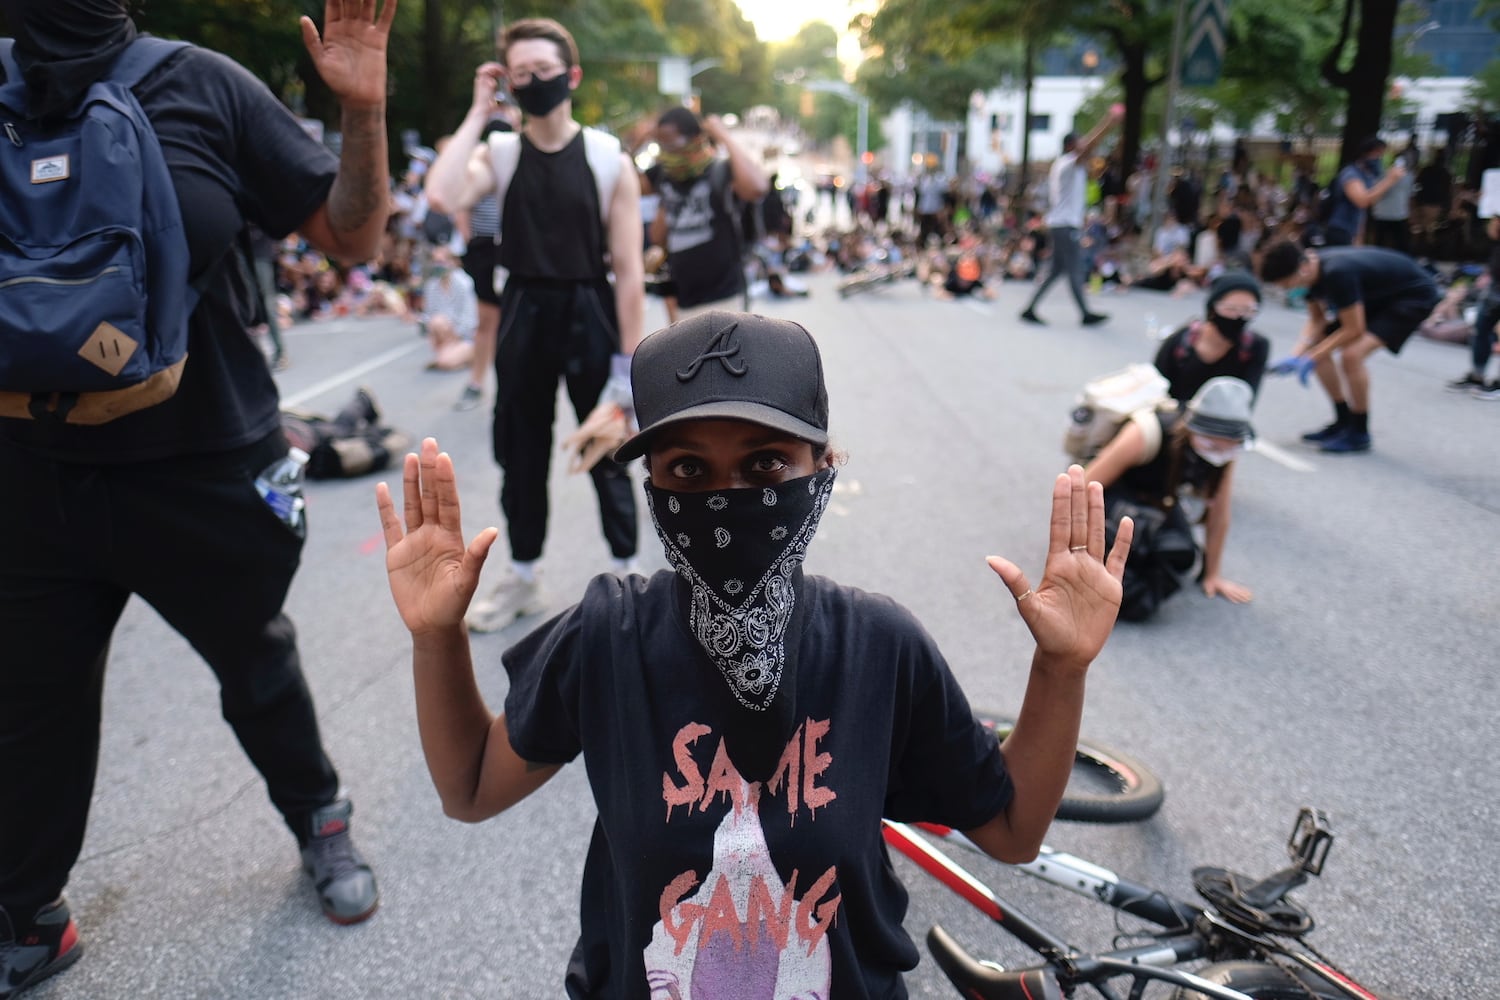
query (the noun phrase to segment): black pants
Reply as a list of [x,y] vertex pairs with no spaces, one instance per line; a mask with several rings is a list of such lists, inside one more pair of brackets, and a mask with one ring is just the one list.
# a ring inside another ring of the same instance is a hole
[[[497,394],[492,432],[494,455],[502,470],[500,505],[506,519],[512,560],[528,563],[542,556],[549,511],[548,488],[558,381],[563,379],[578,421],[584,420],[597,403],[609,375],[612,354],[618,350],[613,298],[609,283],[540,282],[511,278],[502,299],[502,323],[496,351]],[[603,532],[614,558],[633,558],[637,549],[637,514],[634,496],[626,469],[606,456],[589,472],[598,497]]]
[[104,669],[111,634],[131,593],[144,599],[203,656],[220,680],[222,713],[268,786],[270,798],[301,838],[310,812],[336,798],[339,780],[322,747],[313,704],[300,667],[293,626],[280,609],[300,558],[302,541],[270,512],[253,487],[253,476],[287,451],[279,431],[257,444],[226,454],[116,466],[66,464],[43,459],[0,441],[0,521],[8,526],[0,536],[0,906],[24,917],[61,893],[82,846],[97,764]]
[[1061,277],[1066,278],[1073,297],[1082,315],[1087,318],[1091,313],[1084,297],[1081,247],[1079,229],[1071,227],[1049,227],[1048,233],[1051,250],[1050,264],[1047,276],[1035,292],[1027,308],[1029,312],[1034,309],[1056,280]]

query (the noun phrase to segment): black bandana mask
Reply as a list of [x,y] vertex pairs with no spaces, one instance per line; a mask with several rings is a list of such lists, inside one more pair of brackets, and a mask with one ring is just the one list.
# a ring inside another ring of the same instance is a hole
[[679,493],[645,485],[653,521],[664,544],[669,562],[690,589],[689,630],[723,677],[738,704],[754,712],[765,712],[773,703],[789,666],[786,639],[798,598],[799,569],[832,492],[835,470],[828,468],[806,477],[788,481],[773,488],[748,488],[698,493]]
[[529,83],[523,86],[511,86],[511,92],[516,102],[526,114],[535,117],[544,117],[570,96],[571,89],[568,71],[564,70],[556,76],[547,80],[533,78]]
[[1208,317],[1218,331],[1227,339],[1233,342],[1238,342],[1242,337],[1250,321],[1248,317],[1241,317],[1231,318],[1220,315],[1210,306],[1208,313]]

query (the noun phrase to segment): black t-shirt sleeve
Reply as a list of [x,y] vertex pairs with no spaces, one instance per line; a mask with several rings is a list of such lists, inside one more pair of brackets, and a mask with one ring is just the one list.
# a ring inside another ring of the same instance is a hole
[[579,722],[579,688],[582,665],[584,604],[579,604],[542,625],[505,652],[501,659],[510,679],[510,688],[505,700],[505,713],[510,743],[517,754],[528,762],[551,764],[571,762],[582,750]]
[[1176,387],[1181,371],[1181,363],[1178,356],[1179,350],[1190,328],[1184,325],[1162,341],[1154,360],[1154,366],[1162,376],[1166,378],[1171,386]]
[[1325,266],[1318,290],[1321,298],[1336,311],[1341,311],[1363,301],[1363,294],[1359,277],[1351,268]]
[[911,678],[910,700],[904,725],[898,725],[885,804],[885,815],[893,820],[934,822],[958,829],[973,829],[993,819],[1008,805],[1014,791],[996,737],[977,722],[966,698],[930,636],[912,618],[904,645]]

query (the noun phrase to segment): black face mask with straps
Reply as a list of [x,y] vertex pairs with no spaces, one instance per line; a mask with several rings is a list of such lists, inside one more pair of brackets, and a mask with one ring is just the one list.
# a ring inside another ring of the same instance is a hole
[[569,73],[565,70],[549,80],[534,78],[525,86],[511,86],[511,92],[517,103],[526,114],[535,117],[543,117],[569,98],[571,91]]

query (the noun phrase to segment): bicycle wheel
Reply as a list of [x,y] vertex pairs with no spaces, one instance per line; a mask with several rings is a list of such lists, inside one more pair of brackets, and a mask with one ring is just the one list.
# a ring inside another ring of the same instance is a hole
[[[1296,976],[1280,967],[1258,961],[1231,961],[1208,965],[1193,974],[1214,984],[1227,987],[1259,1000],[1347,1000],[1347,995],[1325,982],[1313,973],[1299,969]],[[1196,990],[1180,987],[1172,995],[1172,1000],[1204,1000],[1204,994]]]
[[[1133,757],[1086,739],[1080,739],[1075,759],[1073,774],[1056,814],[1057,819],[1096,823],[1125,823],[1147,819],[1159,810],[1164,798],[1164,789],[1160,780],[1144,765]],[[979,710],[976,714],[984,726],[994,731],[1002,742],[1013,729],[1013,720],[997,714]]]

